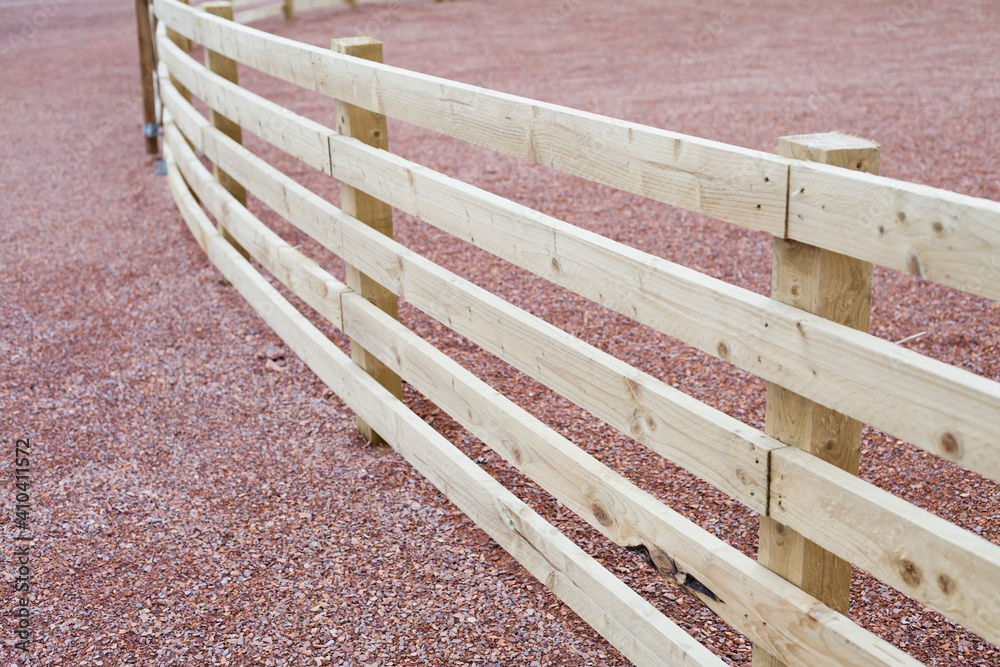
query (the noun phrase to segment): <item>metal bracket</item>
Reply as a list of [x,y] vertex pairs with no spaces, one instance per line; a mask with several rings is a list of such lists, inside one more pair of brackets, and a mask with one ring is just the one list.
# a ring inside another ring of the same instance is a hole
[[152,138],[162,136],[163,132],[162,127],[156,124],[157,123],[145,123],[143,126],[143,133],[146,138]]
[[157,158],[153,160],[154,174],[159,176],[163,176],[167,175],[167,170],[165,160],[161,158]]

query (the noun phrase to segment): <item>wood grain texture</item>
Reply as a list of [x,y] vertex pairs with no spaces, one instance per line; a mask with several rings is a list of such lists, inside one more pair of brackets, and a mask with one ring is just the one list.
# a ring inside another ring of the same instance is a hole
[[768,154],[514,96],[383,65],[363,62],[241,26],[226,26],[187,9],[175,0],[158,0],[158,12],[174,29],[251,67],[337,99],[480,145],[667,203],[780,236],[785,234],[787,179],[787,161]]
[[372,188],[378,196],[398,208],[570,290],[830,408],[888,432],[993,479],[1000,481],[1000,445],[994,435],[1000,431],[1000,384],[786,304],[781,303],[614,242],[391,155],[377,155],[342,137],[330,137],[331,174],[341,180]]
[[870,175],[849,173],[822,165],[802,162],[791,166],[788,238],[849,255],[994,300],[1000,300],[1000,203],[928,187]]
[[[476,523],[538,579],[637,665],[721,666],[722,662],[509,492],[363,372],[271,287],[215,230],[180,177],[171,149],[166,150],[169,182],[177,204],[194,235],[213,262],[292,349],[332,389],[382,433],[390,434],[390,444]],[[208,186],[207,172],[198,181]],[[175,143],[182,151],[187,146],[177,139]]]
[[[868,332],[870,320],[872,283],[872,263],[792,240],[774,239],[771,298],[841,325]],[[791,445],[854,475],[858,474],[862,423],[770,381],[767,391],[765,432],[786,444]],[[758,555],[760,563],[844,615],[849,612],[852,565],[774,519],[769,513],[760,519]],[[838,133],[781,137],[777,151],[781,156],[824,161],[847,169],[864,168],[878,170],[880,154],[878,144]],[[754,647],[753,667],[773,667],[785,664],[760,647]]]
[[795,448],[785,448],[772,453],[771,517],[859,567],[903,593],[928,606],[993,643],[1000,644],[1000,547],[980,537],[828,464]]
[[[377,198],[573,291],[777,384],[1000,482],[1000,445],[994,435],[1000,431],[1000,384],[803,311],[614,242],[440,174],[383,151],[375,151],[313,123],[237,87],[230,87],[196,68],[187,69],[183,80],[221,91],[211,97],[227,114],[243,107],[249,126],[262,128],[260,137],[299,152],[308,143],[314,165],[325,161],[335,179],[369,189]],[[329,140],[329,151],[324,159],[311,143],[324,136]],[[168,46],[162,57],[183,62],[183,55]],[[307,142],[281,138],[308,134]]]
[[[340,135],[352,137],[373,148],[388,151],[388,130],[385,116],[337,99],[336,105],[337,131]],[[393,233],[392,210],[389,205],[364,191],[341,183],[340,188],[341,207],[344,213],[362,222],[379,233],[392,239]],[[369,301],[393,318],[398,318],[397,296],[349,262],[345,266],[347,284],[350,289]],[[366,351],[363,346],[351,340],[351,358],[363,369],[398,398],[402,399],[402,384],[400,378],[378,359]],[[331,47],[333,51],[355,58],[379,63],[383,61],[382,43],[367,36],[332,40]],[[357,425],[363,437],[373,444],[379,444],[383,438],[360,419]]]

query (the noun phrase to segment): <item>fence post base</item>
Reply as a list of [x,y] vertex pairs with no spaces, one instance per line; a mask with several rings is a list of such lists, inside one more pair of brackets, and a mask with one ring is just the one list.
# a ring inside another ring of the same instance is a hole
[[[791,240],[775,238],[774,243],[772,287],[772,298],[832,321],[868,332],[870,319],[872,268],[871,263]],[[860,458],[861,423],[773,383],[768,383],[765,432],[786,444],[800,448],[854,475],[858,474]],[[758,561],[841,614],[848,614],[852,565],[806,539],[795,531],[763,515],[760,523]],[[784,137],[779,140],[778,152],[780,156],[807,160],[877,174],[879,166],[879,146],[873,142],[837,133]],[[754,646],[752,667],[777,667],[785,664],[761,648]]]
[[[337,129],[340,134],[356,138],[368,145],[384,150],[388,149],[386,116],[337,100]],[[393,237],[392,211],[389,205],[357,189],[340,184],[342,210],[390,238]],[[379,307],[384,312],[398,319],[398,303],[395,295],[355,267],[348,264],[346,268],[346,282],[348,287]],[[401,378],[355,342],[351,340],[351,356],[356,363],[399,399],[403,398]],[[381,63],[383,59],[381,42],[367,37],[333,39],[331,49],[339,53]],[[357,426],[363,437],[374,445],[384,444],[385,440],[361,419],[356,418]]]

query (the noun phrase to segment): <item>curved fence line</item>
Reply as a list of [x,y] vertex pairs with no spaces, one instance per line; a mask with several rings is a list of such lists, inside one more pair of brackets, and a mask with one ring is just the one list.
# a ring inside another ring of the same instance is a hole
[[[755,664],[908,665],[915,660],[846,619],[846,599],[851,563],[995,643],[1000,642],[1000,547],[856,478],[861,422],[869,423],[995,480],[1000,480],[1000,384],[865,334],[872,259],[981,295],[1000,297],[988,260],[1000,247],[1000,204],[849,170],[877,165],[877,146],[838,134],[784,138],[777,157],[383,66],[374,40],[340,40],[332,52],[263,33],[170,0],[156,0],[168,180],[178,207],[209,257],[281,337],[359,415],[359,425],[389,443],[519,561],[636,664],[720,664],[716,658],[486,474],[405,407],[392,388],[402,378],[611,541],[634,551],[755,643]],[[595,235],[388,153],[381,113],[620,188],[776,235],[775,295],[768,299]],[[769,380],[766,434],[734,420],[498,298],[391,240],[389,204],[551,281]],[[762,515],[759,564],[688,521],[522,410],[394,319],[397,296]],[[237,86],[236,60],[337,99],[339,128],[327,128]],[[343,183],[340,210],[240,145],[244,129]],[[348,284],[335,279],[268,229],[245,206],[246,191],[344,260]],[[244,257],[251,257],[351,339],[353,363],[271,287]],[[186,54],[188,39],[206,46],[207,67]],[[207,119],[189,103],[194,96],[213,110]],[[214,176],[193,151],[213,162]]]

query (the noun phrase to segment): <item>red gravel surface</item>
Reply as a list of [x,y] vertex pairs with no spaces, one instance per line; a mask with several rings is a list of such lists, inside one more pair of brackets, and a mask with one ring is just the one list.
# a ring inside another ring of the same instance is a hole
[[[355,433],[352,414],[277,339],[207,261],[187,231],[144,151],[131,3],[0,1],[0,438],[33,438],[32,665],[181,665],[629,664],[626,660],[534,580],[391,451],[371,450]],[[995,2],[712,0],[696,4],[656,1],[392,0],[358,9],[313,12],[288,25],[273,19],[258,27],[314,44],[364,32],[384,40],[387,63],[757,149],[773,150],[780,135],[843,129],[882,142],[882,174],[999,200],[1000,10]],[[628,244],[765,294],[770,284],[768,238],[391,122],[391,147],[402,155]],[[528,275],[399,214],[397,238],[457,272],[636,366],[756,427],[763,427],[764,383]],[[404,305],[403,321],[584,448],[716,535],[754,555],[757,517]],[[906,346],[987,377],[1000,380],[1000,305],[877,268],[872,332],[890,341],[925,332]],[[749,665],[750,643],[555,503],[409,388],[405,399],[415,410],[616,573],[728,662]],[[865,431],[862,477],[1000,544],[998,486],[873,430]],[[929,664],[1000,665],[999,650],[858,571],[852,590],[852,619]],[[334,123],[332,102],[243,69],[243,83],[329,125]],[[2,452],[3,609],[12,609],[12,452]],[[303,182],[337,200],[335,184],[249,137],[246,142]],[[262,217],[336,272],[336,261],[251,201]],[[3,664],[25,664],[6,613],[0,643]]]

